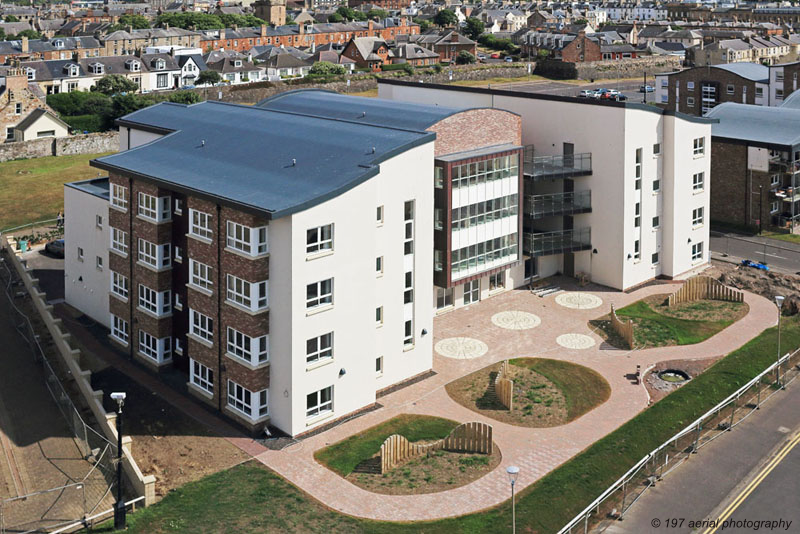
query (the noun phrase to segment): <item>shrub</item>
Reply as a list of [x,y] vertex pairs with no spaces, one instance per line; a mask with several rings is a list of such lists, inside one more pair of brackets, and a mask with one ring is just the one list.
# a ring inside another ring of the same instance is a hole
[[87,115],[61,116],[61,119],[66,123],[74,130],[78,132],[82,132],[86,131],[91,132],[100,132],[105,130],[103,117],[99,115],[89,114]]

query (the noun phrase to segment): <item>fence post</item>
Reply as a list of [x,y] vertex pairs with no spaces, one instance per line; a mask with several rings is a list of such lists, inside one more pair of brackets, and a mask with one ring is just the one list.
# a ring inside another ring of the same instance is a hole
[[699,437],[701,427],[701,423],[698,423],[696,431],[695,439],[693,447],[692,454],[696,454],[697,452]]
[[732,403],[732,410],[730,418],[729,426],[727,430],[731,432],[733,425],[735,412],[737,407],[738,395],[734,398],[734,399]]
[[622,487],[623,493],[623,497],[620,511],[620,515],[619,520],[622,521],[625,512],[626,490],[626,482],[627,481],[623,480]]
[[757,399],[756,410],[760,410],[760,402],[761,384],[761,379],[759,379],[756,384],[757,386]]

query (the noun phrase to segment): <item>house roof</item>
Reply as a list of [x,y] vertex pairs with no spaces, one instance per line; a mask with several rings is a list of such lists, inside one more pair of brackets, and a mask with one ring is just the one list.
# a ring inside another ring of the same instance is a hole
[[751,142],[763,145],[780,145],[788,147],[800,145],[800,110],[793,107],[773,107],[726,102],[718,105],[708,112],[706,116],[710,118],[719,119],[718,123],[712,125],[712,136]]
[[212,101],[207,101],[189,106],[166,102],[137,111],[120,119],[118,124],[152,129],[166,134],[162,138],[126,151],[92,160],[91,166],[162,182],[189,193],[219,198],[240,208],[256,210],[274,219],[307,209],[347,191],[380,172],[380,163],[411,148],[434,141],[436,134],[362,123],[352,120],[333,120],[316,115],[313,108],[304,113],[283,111]]
[[76,182],[66,183],[65,186],[82,191],[89,194],[108,200],[109,198],[109,177],[103,177],[101,178],[95,178]]
[[796,109],[800,110],[800,91],[793,91],[789,96],[785,98],[784,102],[779,106],[780,108],[791,109]]
[[769,68],[763,65],[755,63],[739,62],[734,63],[714,65],[710,67],[726,70],[749,80],[760,82],[767,82],[769,78]]
[[287,68],[310,67],[313,63],[296,57],[287,53],[285,54],[281,54],[275,55],[266,60],[266,65],[272,68]]
[[55,115],[51,113],[47,110],[42,108],[37,108],[32,111],[20,122],[13,128],[17,130],[25,131],[43,116],[48,115],[53,120],[61,124],[61,125],[69,130],[69,125],[65,123]]
[[[351,39],[352,44],[353,43],[361,57],[368,61],[379,61],[382,59],[378,54],[374,53],[382,47],[388,47],[384,39],[377,37],[356,37]],[[393,57],[391,52],[389,49],[389,57]]]
[[[131,72],[126,65],[129,60],[139,61],[141,72],[159,72],[154,65],[154,60],[163,58],[165,68],[160,70],[164,72],[177,70],[180,68],[175,57],[165,54],[144,54],[140,57],[134,56],[111,56],[83,58],[76,61],[72,59],[62,60],[43,60],[22,62],[21,67],[35,70],[35,81],[69,78],[65,68],[69,64],[79,65],[78,77],[92,75],[122,74]],[[96,63],[102,64],[104,68],[102,74],[90,73],[88,66]]]

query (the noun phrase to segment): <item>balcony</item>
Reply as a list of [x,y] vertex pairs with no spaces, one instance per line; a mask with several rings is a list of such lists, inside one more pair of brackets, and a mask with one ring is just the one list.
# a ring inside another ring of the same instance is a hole
[[591,249],[591,228],[587,228],[549,232],[538,232],[530,233],[526,232],[523,237],[524,253],[532,257],[541,256],[546,256]]
[[538,181],[548,179],[561,179],[579,176],[586,176],[592,173],[592,153],[585,153],[557,156],[534,156],[533,146],[527,146],[523,153],[523,172],[526,177]]
[[525,196],[525,214],[535,219],[540,219],[547,216],[572,215],[591,212],[591,191],[583,191],[579,192],[574,192]]

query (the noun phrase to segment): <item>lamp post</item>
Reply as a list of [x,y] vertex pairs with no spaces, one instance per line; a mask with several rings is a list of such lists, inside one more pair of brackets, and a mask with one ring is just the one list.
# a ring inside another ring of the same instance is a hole
[[118,406],[116,421],[116,427],[118,436],[117,465],[117,497],[114,509],[114,526],[115,530],[121,530],[126,528],[126,509],[123,494],[122,467],[122,408],[127,394],[123,392],[115,392],[111,394],[111,398],[117,402]]
[[[780,295],[775,295],[775,301],[779,311],[778,332],[778,346],[777,353],[776,376],[776,382],[779,386],[781,385],[780,376],[780,369],[781,347],[781,325],[782,307],[785,297]],[[782,386],[782,389],[785,389],[785,386]]]
[[516,530],[515,513],[515,483],[519,473],[520,469],[516,466],[508,466],[507,471],[511,485],[512,495],[512,534],[515,534]]

